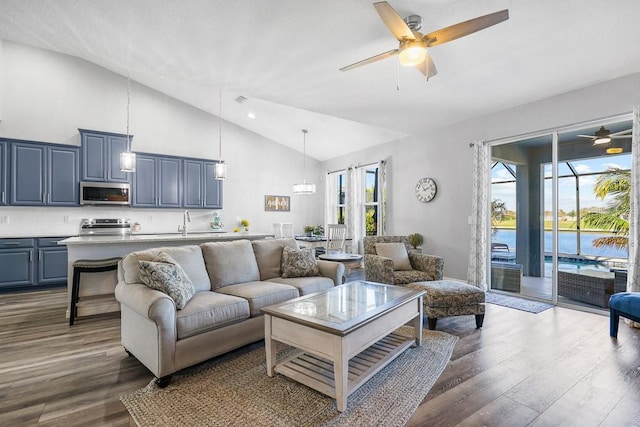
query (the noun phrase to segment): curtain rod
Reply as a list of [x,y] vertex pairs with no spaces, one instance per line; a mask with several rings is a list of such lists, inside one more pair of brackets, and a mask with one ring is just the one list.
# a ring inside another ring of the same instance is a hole
[[[356,164],[358,165],[349,166],[349,167],[331,171],[327,171],[327,174],[329,174],[346,171],[353,169],[356,169],[363,166],[362,164]],[[373,165],[379,163],[386,164],[387,160],[384,159],[374,163],[367,163],[365,166]]]

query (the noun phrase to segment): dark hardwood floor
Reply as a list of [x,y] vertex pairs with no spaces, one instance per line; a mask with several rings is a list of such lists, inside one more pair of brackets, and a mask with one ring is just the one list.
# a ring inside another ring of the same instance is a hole
[[[530,425],[621,426],[640,425],[640,331],[621,324],[618,340],[608,337],[608,317],[555,307],[537,315],[489,304],[483,328],[476,331],[473,315],[439,320],[438,329],[459,336],[452,359],[443,374],[409,421],[408,426],[519,426]],[[65,317],[66,289],[0,296],[0,426],[46,425],[65,426],[130,425],[129,415],[118,399],[120,395],[144,387],[153,377],[135,358],[127,356],[119,342],[119,314],[81,318],[70,328]]]

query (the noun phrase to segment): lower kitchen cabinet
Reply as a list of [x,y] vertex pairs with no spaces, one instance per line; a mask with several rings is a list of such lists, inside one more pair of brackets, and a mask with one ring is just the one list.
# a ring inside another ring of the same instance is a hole
[[67,237],[54,237],[40,238],[10,238],[0,239],[0,279],[0,291],[15,291],[33,289],[41,286],[66,285],[67,281],[67,246],[58,246],[57,242]]

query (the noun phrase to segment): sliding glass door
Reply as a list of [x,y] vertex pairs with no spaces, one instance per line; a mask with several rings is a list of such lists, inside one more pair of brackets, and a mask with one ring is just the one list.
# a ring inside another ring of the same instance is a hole
[[552,130],[547,133],[497,142],[491,146],[491,248],[490,289],[497,291],[594,309],[605,309],[611,294],[625,289],[628,248],[629,185],[631,174],[631,115]]

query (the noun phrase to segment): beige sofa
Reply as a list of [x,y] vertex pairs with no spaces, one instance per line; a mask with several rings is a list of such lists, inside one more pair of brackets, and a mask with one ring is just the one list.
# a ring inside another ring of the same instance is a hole
[[[133,355],[158,378],[158,385],[167,386],[171,373],[264,338],[264,323],[260,308],[324,290],[342,283],[344,265],[335,262],[317,261],[321,276],[289,278],[281,278],[281,263],[283,247],[299,248],[293,239],[256,240],[239,240],[228,242],[212,242],[199,245],[160,248],[131,253],[123,258],[119,266],[115,295],[121,306],[121,342],[128,353]],[[138,269],[138,261],[152,261],[160,251],[165,251],[180,265],[193,283],[196,293],[182,310],[178,310],[173,299],[164,293],[150,288],[142,283]]]

